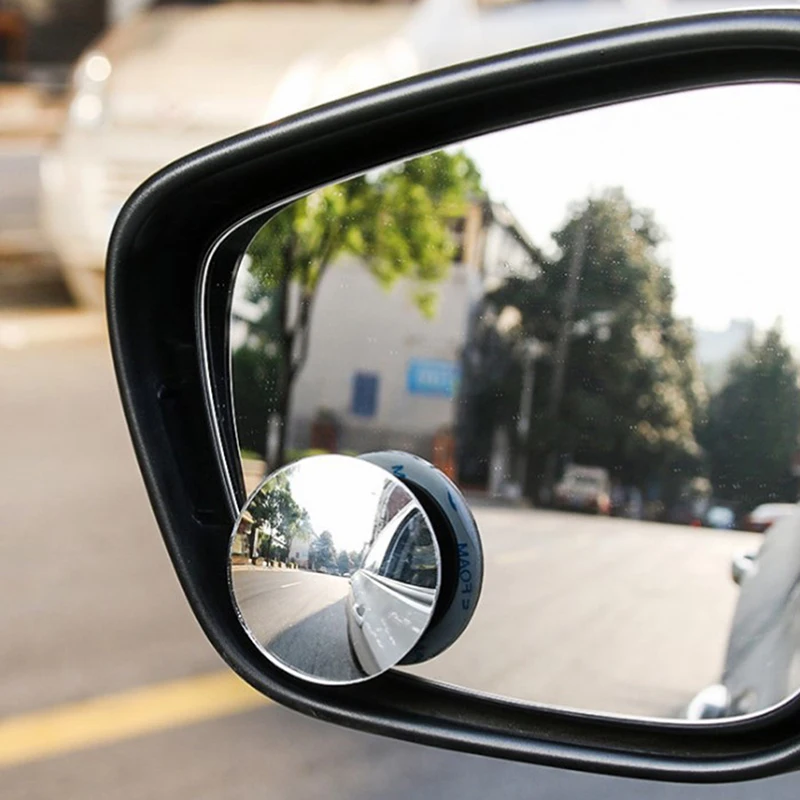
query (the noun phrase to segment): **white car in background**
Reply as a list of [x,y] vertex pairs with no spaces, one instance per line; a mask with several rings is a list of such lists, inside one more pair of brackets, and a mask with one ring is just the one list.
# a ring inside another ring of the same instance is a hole
[[72,93],[65,126],[56,144],[42,157],[42,227],[62,266],[67,283],[78,303],[96,307],[103,304],[104,260],[111,229],[124,201],[144,179],[173,160],[204,145],[319,104],[427,70],[536,43],[647,20],[731,6],[730,0],[697,3],[693,0],[540,0],[419,0],[415,2],[296,2],[221,0],[216,4],[166,1],[134,15],[109,31],[83,55],[74,69]]
[[72,95],[63,134],[41,161],[43,228],[61,262],[69,288],[78,301],[88,306],[102,306],[105,254],[112,226],[125,200],[144,179],[171,161],[205,145],[303,109],[418,72],[417,62],[401,37],[395,36],[411,13],[409,5],[249,2],[223,2],[214,5],[168,4],[138,13],[105,34],[79,61],[74,71]]
[[774,524],[778,521],[786,517],[793,517],[800,514],[800,506],[796,503],[766,503],[758,506],[745,517],[745,529],[753,532],[764,533]]

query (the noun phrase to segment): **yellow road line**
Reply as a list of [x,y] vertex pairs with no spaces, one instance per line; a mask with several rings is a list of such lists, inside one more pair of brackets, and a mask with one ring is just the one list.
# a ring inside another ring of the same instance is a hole
[[110,743],[141,735],[241,712],[270,702],[229,670],[209,674],[153,685],[15,716],[0,721],[0,768],[16,765],[76,750]]

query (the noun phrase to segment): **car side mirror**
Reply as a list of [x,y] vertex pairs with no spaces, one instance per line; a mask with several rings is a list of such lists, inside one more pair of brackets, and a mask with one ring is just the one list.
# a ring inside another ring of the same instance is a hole
[[[676,781],[719,782],[752,778],[797,768],[800,700],[792,680],[798,646],[783,629],[787,666],[756,708],[729,719],[734,698],[725,686],[703,694],[701,678],[669,695],[679,719],[644,711],[638,679],[712,641],[697,634],[686,647],[667,646],[651,632],[658,619],[690,625],[699,617],[731,618],[731,539],[753,534],[680,525],[700,498],[705,455],[728,436],[700,440],[686,419],[705,403],[690,363],[692,332],[675,312],[668,269],[655,253],[663,242],[652,215],[617,188],[596,194],[565,177],[605,129],[593,163],[607,162],[622,130],[631,148],[651,142],[640,108],[662,108],[688,151],[717,111],[712,99],[739,90],[732,119],[762,119],[758,97],[792,96],[800,70],[800,12],[749,11],[690,18],[572,39],[450,68],[321,107],[210,146],[163,169],[136,191],[118,218],[108,254],[107,301],[112,349],[125,414],[156,517],[186,597],[210,641],[235,672],[263,693],[305,714],[374,733],[480,754],[582,770]],[[781,166],[751,172],[793,185],[791,154],[774,143],[735,142],[735,162],[687,166],[674,156],[677,140],[662,140],[648,160],[662,165],[677,207],[711,187],[743,202],[734,180],[749,145],[761,160],[776,152]],[[611,540],[619,533],[648,562],[684,564],[692,581],[666,582],[665,604],[651,614],[652,580],[647,575],[627,593],[621,589]],[[600,564],[604,590],[587,596],[581,617],[546,590],[566,566],[576,587],[585,584],[587,564]],[[519,692],[470,684],[484,658],[518,660]],[[480,614],[502,609],[504,640],[486,646]],[[618,413],[601,399],[638,381],[647,389]],[[581,119],[581,114],[619,114],[615,129],[584,121],[567,136],[559,123]],[[624,660],[614,654],[620,608],[631,614]],[[684,710],[696,691],[717,718],[698,721]],[[551,188],[521,214],[525,193],[550,171]],[[684,546],[713,552],[713,569],[686,560]],[[590,196],[572,207],[554,199],[558,185]],[[596,701],[590,694],[604,668],[615,688]],[[720,576],[713,608],[700,600],[710,576]],[[712,153],[740,129],[734,123],[709,146]],[[565,429],[564,414],[578,406],[583,420]],[[713,645],[724,652],[728,633],[717,627]],[[538,591],[536,603],[519,604],[520,593]],[[527,678],[539,669],[540,682],[526,695]],[[752,210],[777,198],[758,192]],[[565,664],[580,665],[579,679],[568,679]],[[445,280],[452,289],[444,303],[436,292]],[[717,688],[716,665],[702,680]]]

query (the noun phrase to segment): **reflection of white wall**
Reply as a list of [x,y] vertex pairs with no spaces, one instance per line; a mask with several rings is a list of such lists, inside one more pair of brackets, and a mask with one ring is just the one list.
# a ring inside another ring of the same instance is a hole
[[310,544],[308,539],[295,537],[291,543],[289,555],[289,559],[293,560],[300,566],[307,566]]
[[[291,446],[302,447],[307,444],[309,422],[323,407],[336,413],[343,425],[341,448],[370,446],[370,431],[384,439],[374,445],[417,448],[419,437],[431,437],[439,427],[453,422],[453,401],[449,398],[424,396],[408,393],[406,384],[408,364],[413,359],[438,359],[458,363],[466,331],[470,304],[466,272],[468,268],[460,265],[453,266],[449,276],[439,287],[439,309],[434,319],[425,319],[413,304],[409,282],[399,282],[390,290],[383,289],[358,260],[346,258],[331,266],[320,287],[314,310],[308,359],[298,378],[293,395]],[[375,373],[379,378],[378,402],[375,417],[366,418],[351,414],[351,406],[354,375],[357,371]]]

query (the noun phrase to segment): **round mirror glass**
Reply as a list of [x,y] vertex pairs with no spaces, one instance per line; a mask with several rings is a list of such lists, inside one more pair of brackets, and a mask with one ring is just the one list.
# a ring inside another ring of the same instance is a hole
[[237,520],[230,546],[230,585],[238,613],[247,633],[269,659],[293,674],[319,683],[348,685],[376,675],[398,664],[418,642],[432,617],[440,581],[440,553],[429,519],[411,492],[389,472],[377,466],[348,456],[322,455],[303,459],[269,475],[252,495]]

